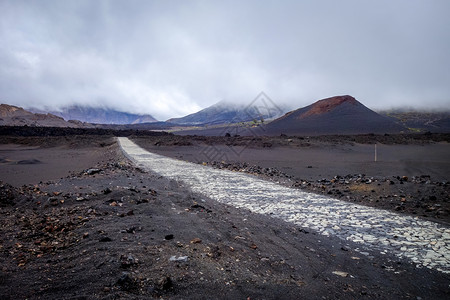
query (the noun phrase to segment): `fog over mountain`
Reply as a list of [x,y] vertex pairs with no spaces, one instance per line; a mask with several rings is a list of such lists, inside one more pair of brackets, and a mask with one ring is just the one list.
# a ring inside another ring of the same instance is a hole
[[23,108],[6,104],[0,104],[0,126],[26,126],[49,127],[71,127],[82,128],[91,127],[91,125],[78,121],[73,121],[67,122],[61,117],[48,113],[34,113],[23,109]]
[[259,101],[254,101],[249,105],[237,104],[237,103],[221,101],[204,109],[180,118],[172,118],[166,121],[174,124],[187,125],[210,125],[256,121],[263,122],[272,120],[282,115],[285,110],[269,102],[265,103],[258,98]]
[[[48,111],[52,114],[63,118],[68,121],[69,120],[77,120],[83,122],[93,123],[98,124],[132,124],[147,123],[156,122],[157,120],[148,114],[134,114],[118,111],[112,109],[106,108],[97,108],[86,106],[78,106],[75,105],[63,108],[57,111]],[[36,110],[31,111],[41,112],[42,111]]]
[[72,105],[104,107],[135,114],[150,114],[159,120],[183,116],[196,112],[222,100],[245,104],[251,102],[262,90],[277,104],[297,108],[326,97],[349,94],[361,100],[371,109],[385,109],[404,106],[440,110],[450,105],[450,35],[449,0],[386,0],[370,1],[342,0],[262,2],[254,0],[244,1],[87,1],[39,1],[5,0],[0,2],[0,101],[25,108],[56,109]]

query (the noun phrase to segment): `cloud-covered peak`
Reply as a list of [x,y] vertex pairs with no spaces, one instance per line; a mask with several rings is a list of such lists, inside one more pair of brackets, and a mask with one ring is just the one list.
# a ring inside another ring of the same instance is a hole
[[440,108],[447,106],[450,100],[449,69],[450,38],[448,34],[449,22],[446,13],[450,8],[449,1],[349,1],[290,1],[263,3],[259,1],[191,1],[187,2],[145,1],[122,2],[118,1],[1,1],[0,6],[0,77],[1,101],[26,107],[62,107],[72,104],[105,106],[133,113],[150,113],[158,119],[182,116],[209,106],[223,99],[238,103],[249,103],[263,90],[277,103],[297,108],[318,99],[340,94],[352,94],[372,108],[411,106]]

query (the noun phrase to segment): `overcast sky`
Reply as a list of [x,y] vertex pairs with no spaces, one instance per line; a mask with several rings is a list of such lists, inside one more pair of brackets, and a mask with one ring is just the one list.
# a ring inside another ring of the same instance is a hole
[[375,0],[229,1],[122,1],[70,0],[38,1],[0,0],[0,102],[28,107],[58,107],[74,104],[102,105],[135,113],[149,113],[161,120],[188,114],[223,100],[250,103],[262,90],[276,103],[294,108],[302,107],[320,99],[336,95],[350,94],[372,109],[407,106],[441,109],[450,106],[450,0]]

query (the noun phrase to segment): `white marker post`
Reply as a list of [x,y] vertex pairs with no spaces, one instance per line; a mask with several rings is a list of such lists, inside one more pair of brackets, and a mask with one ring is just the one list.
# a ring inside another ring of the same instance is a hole
[[375,142],[374,153],[374,161],[377,162],[377,145]]

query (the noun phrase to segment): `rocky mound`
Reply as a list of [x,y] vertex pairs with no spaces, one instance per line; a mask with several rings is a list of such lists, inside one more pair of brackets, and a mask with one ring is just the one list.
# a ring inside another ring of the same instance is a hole
[[398,133],[406,130],[404,127],[383,116],[380,115],[368,108],[351,96],[346,95],[344,96],[336,96],[318,101],[309,106],[292,111],[268,124],[265,128],[268,134],[310,135],[335,134]]

